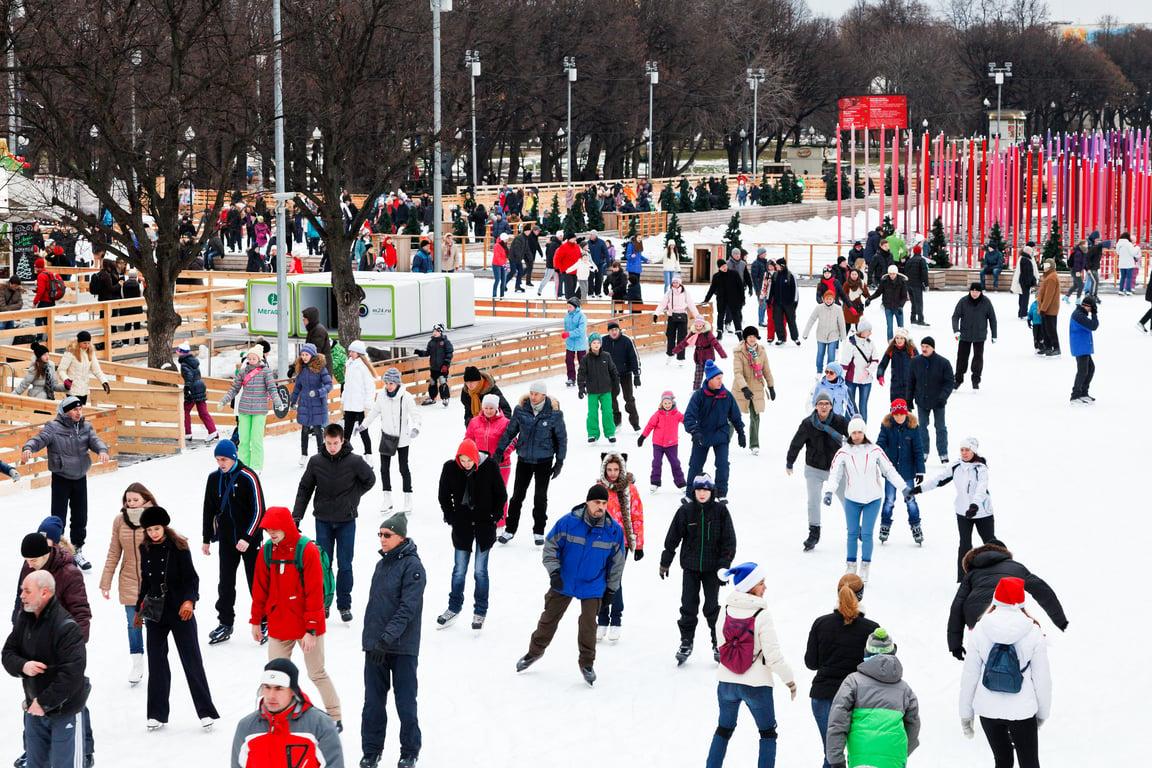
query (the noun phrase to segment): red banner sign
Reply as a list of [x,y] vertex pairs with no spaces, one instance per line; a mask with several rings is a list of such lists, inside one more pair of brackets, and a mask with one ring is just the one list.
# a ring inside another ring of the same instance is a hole
[[838,100],[839,120],[841,128],[845,130],[854,128],[858,130],[867,129],[891,128],[906,129],[908,125],[907,97],[902,95],[871,95],[846,97]]

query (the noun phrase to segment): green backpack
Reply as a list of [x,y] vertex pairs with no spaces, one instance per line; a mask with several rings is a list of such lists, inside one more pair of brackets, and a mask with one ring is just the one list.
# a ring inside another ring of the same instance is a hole
[[[300,536],[296,546],[293,561],[273,560],[272,553],[274,544],[270,540],[263,543],[263,553],[265,561],[270,571],[274,564],[284,564],[291,563],[296,567],[303,585],[304,573],[304,551],[307,545],[315,542],[304,536]],[[324,598],[324,607],[326,611],[330,608],[334,598],[336,589],[336,582],[328,552],[316,545],[320,555],[323,576]]]

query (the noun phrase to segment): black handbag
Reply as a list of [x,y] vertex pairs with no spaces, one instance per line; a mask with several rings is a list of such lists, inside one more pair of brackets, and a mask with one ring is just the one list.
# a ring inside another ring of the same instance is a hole
[[[379,451],[381,455],[390,457],[396,455],[400,438],[399,435],[392,435],[382,431]],[[399,424],[402,429],[403,402],[402,398],[400,403]]]
[[161,593],[159,596],[151,595],[146,596],[141,605],[140,613],[142,620],[157,623],[161,621],[163,616],[167,593],[166,584],[161,586]]

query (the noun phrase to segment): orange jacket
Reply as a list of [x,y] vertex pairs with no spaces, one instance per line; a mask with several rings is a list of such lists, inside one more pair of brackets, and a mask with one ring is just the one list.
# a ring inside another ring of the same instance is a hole
[[290,510],[285,507],[269,507],[260,523],[265,530],[283,530],[286,536],[280,543],[272,545],[272,564],[265,560],[266,546],[262,545],[255,568],[252,592],[251,624],[259,625],[266,616],[269,636],[279,640],[299,640],[310,630],[321,636],[326,630],[324,612],[324,579],[319,548],[314,542],[308,542],[303,553],[304,574],[302,578],[295,564],[295,553],[300,534],[291,516]]

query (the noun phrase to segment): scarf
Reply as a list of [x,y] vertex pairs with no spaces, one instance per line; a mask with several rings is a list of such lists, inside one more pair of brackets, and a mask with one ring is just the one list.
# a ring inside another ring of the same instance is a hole
[[124,512],[131,524],[136,527],[140,527],[140,520],[144,508],[138,508],[134,509],[130,508],[124,508]]
[[830,423],[832,414],[830,414],[828,423],[821,421],[817,413],[813,412],[810,417],[811,422],[816,430],[826,433],[836,441],[837,445],[842,445],[846,438],[840,432],[831,427]]

